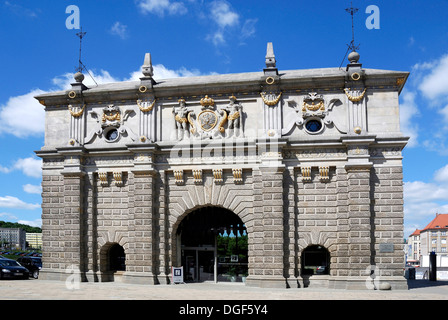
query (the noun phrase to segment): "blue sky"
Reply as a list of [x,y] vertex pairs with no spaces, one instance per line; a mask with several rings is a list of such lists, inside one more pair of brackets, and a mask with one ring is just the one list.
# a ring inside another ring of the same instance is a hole
[[[33,152],[42,148],[44,124],[43,108],[33,98],[36,94],[67,88],[77,67],[79,41],[75,34],[80,31],[67,28],[66,21],[70,16],[65,9],[70,5],[76,5],[80,12],[80,23],[87,34],[84,40],[83,61],[98,83],[138,79],[145,52],[151,52],[156,78],[262,71],[267,42],[273,42],[279,70],[339,67],[351,40],[351,17],[345,10],[351,1],[333,0],[312,1],[222,0],[207,1],[195,0],[99,0],[94,1],[16,0],[0,0],[0,55],[2,77],[0,89],[0,220],[25,223],[40,226],[40,200],[41,164]],[[360,9],[355,16],[355,35],[364,68],[410,71],[411,75],[400,97],[402,131],[412,138],[404,152],[405,236],[427,225],[437,213],[448,213],[448,0],[442,0],[387,0],[354,0],[352,5]],[[368,28],[366,24],[374,13],[365,9],[374,4],[379,10],[379,19],[373,20],[380,29]]]

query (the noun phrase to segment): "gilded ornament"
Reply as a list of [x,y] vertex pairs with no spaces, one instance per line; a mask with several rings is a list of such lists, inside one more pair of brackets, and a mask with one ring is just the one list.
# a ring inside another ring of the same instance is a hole
[[360,95],[356,97],[351,95],[349,92],[350,89],[345,88],[344,91],[349,100],[353,102],[360,102],[364,97],[366,93],[367,88],[365,88],[361,95]]
[[310,182],[312,180],[311,177],[311,167],[301,167],[302,179],[303,182]]
[[225,130],[224,126],[227,121],[227,119],[232,120],[234,119],[230,119],[230,117],[230,116],[228,117],[227,112],[224,110],[222,110],[223,114],[223,118],[220,122],[218,128],[221,133],[224,133],[225,131]]
[[234,179],[234,183],[241,183],[243,182],[242,175],[242,169],[232,169],[232,171]]
[[197,133],[196,132],[196,128],[192,119],[191,118],[191,113],[192,112],[188,113],[187,118],[188,116],[188,121],[191,127],[190,132],[193,134]]
[[266,93],[265,92],[261,92],[260,94],[262,99],[265,104],[269,106],[273,106],[277,105],[281,98],[282,94],[282,92],[273,100],[269,100],[265,97]]
[[137,105],[138,105],[140,110],[145,113],[148,112],[152,111],[152,110],[155,104],[156,100],[155,98],[154,100],[151,104],[146,106],[147,107],[142,106],[142,100],[138,99],[140,100],[137,100]]
[[215,184],[221,183],[223,182],[222,173],[223,175],[223,170],[221,169],[213,169],[214,182],[217,183]]
[[274,84],[275,80],[274,78],[270,76],[271,77],[267,77],[266,79],[266,83],[269,85],[270,85]]
[[361,76],[359,73],[356,72],[351,75],[352,80],[356,81],[360,80]]
[[320,180],[323,182],[325,182],[329,181],[329,167],[325,166],[326,167],[322,166],[323,167],[319,167]]
[[228,116],[228,120],[231,120],[232,121],[237,119],[240,118],[240,112],[238,111]]
[[139,87],[139,92],[144,93],[147,91],[147,87],[142,85],[142,86]]
[[193,169],[193,173],[194,181],[195,184],[201,184],[202,182],[202,170],[200,169]]
[[318,110],[325,111],[325,108],[324,103],[325,102],[321,101],[317,104],[316,105],[313,101],[311,105],[305,102],[303,102],[303,107],[302,111],[305,112],[306,112],[307,108],[310,111],[316,111]]
[[404,81],[405,83],[405,78],[403,77],[399,78],[397,78],[396,83],[397,86],[399,86],[403,85]]
[[121,116],[119,111],[113,111],[111,115],[107,115],[106,113],[103,113],[102,119],[103,123],[107,121],[121,121]]
[[107,186],[108,182],[108,173],[106,172],[98,172],[98,177],[100,181],[100,183],[103,187],[106,186]]
[[122,174],[122,172],[113,172],[113,176],[115,181],[116,187],[117,185],[119,187],[123,185]]
[[175,118],[176,121],[180,123],[186,123],[188,121],[187,118],[182,118],[178,115],[176,115]]
[[75,91],[71,91],[68,93],[68,97],[72,99],[74,99],[76,96],[76,92]]
[[203,110],[198,116],[198,120],[200,124],[202,130],[207,131],[211,131],[216,125],[218,121],[218,118],[215,112],[210,110]]
[[173,174],[174,172],[175,181],[177,185],[180,185],[184,183],[183,176],[184,173],[183,170],[174,170]]
[[70,113],[73,117],[78,118],[82,116],[85,109],[85,105],[83,105],[83,106],[80,110],[76,111],[73,111],[72,106],[73,105],[70,105],[68,106],[69,110]]
[[208,95],[206,95],[204,99],[203,97],[200,101],[200,103],[203,107],[207,107],[214,106],[215,103],[213,99],[208,97]]

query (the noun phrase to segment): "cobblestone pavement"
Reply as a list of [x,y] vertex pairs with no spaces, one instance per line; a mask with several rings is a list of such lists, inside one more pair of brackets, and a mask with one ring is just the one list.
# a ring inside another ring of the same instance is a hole
[[32,280],[0,280],[0,300],[7,300],[266,300],[407,300],[448,300],[448,281],[431,282],[424,280],[416,280],[409,282],[410,290],[392,290],[388,291],[370,290],[345,290],[314,288],[279,289],[247,287],[239,283],[211,283],[164,285],[153,286],[145,285],[128,284],[116,282],[94,283],[80,283],[78,288],[69,289],[64,281]]

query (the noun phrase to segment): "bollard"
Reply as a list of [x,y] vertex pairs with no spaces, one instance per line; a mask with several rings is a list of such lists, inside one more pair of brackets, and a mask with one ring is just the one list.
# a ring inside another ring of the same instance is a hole
[[437,256],[435,252],[431,252],[430,254],[429,261],[430,259],[429,270],[429,280],[432,281],[437,281],[437,271],[436,258]]

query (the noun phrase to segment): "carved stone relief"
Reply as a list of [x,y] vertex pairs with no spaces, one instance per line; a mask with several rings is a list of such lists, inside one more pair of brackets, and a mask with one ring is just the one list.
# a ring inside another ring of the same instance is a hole
[[96,120],[96,124],[92,130],[91,130],[86,139],[86,144],[92,143],[96,137],[109,143],[118,142],[123,136],[129,136],[132,141],[135,141],[137,138],[136,134],[126,125],[126,122],[130,116],[136,115],[133,109],[126,109],[123,115],[119,107],[112,104],[102,109],[102,114],[100,118],[96,111],[91,111],[90,116]]

